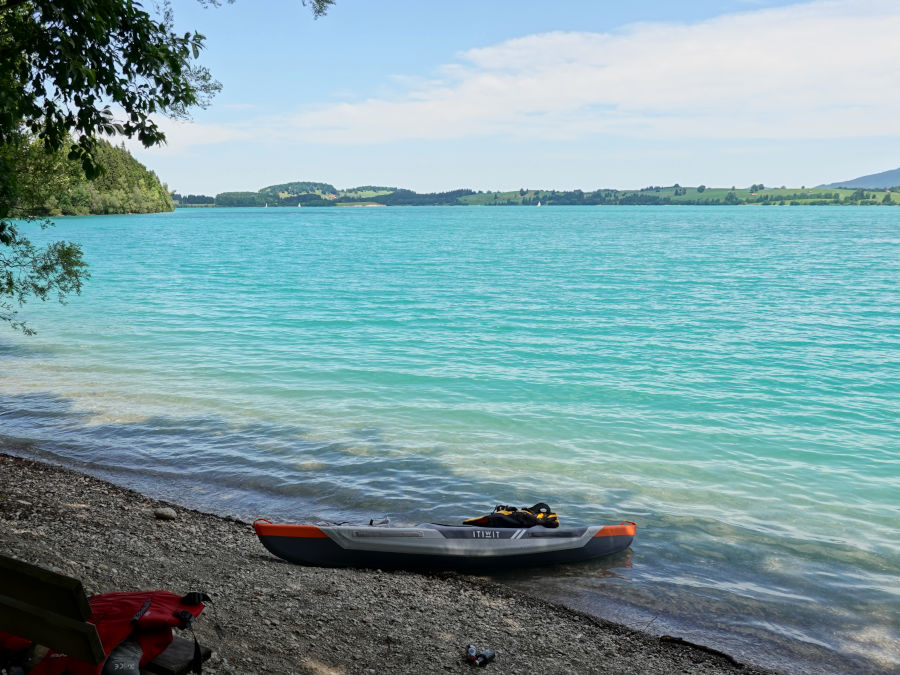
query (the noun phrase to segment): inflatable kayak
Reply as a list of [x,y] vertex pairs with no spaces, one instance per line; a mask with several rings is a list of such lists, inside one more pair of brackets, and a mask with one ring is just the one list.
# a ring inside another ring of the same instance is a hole
[[500,570],[518,567],[585,561],[621,552],[631,544],[636,532],[636,524],[627,520],[618,525],[546,528],[542,526],[501,528],[424,524],[411,527],[398,527],[341,525],[325,526],[276,524],[260,518],[253,525],[262,544],[274,555],[296,564],[326,567],[360,567],[384,569],[404,569],[415,568],[469,570]]

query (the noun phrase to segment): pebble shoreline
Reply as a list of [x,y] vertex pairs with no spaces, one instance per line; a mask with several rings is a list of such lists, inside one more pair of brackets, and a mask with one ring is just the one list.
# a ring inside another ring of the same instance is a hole
[[[739,664],[727,656],[690,645],[674,643],[528,596],[474,576],[301,567],[276,559],[262,547],[249,524],[150,499],[132,491],[65,468],[0,454],[0,553],[81,579],[88,594],[117,591],[165,589],[178,593],[204,591],[214,599],[195,626],[198,638],[215,652],[203,669],[208,675],[240,673],[380,674],[465,673],[473,669],[463,658],[468,642],[495,649],[498,656],[485,670],[497,674],[611,673],[772,674],[770,670]],[[154,516],[154,509],[171,509],[171,519]],[[227,635],[219,640],[213,628],[218,621]]]

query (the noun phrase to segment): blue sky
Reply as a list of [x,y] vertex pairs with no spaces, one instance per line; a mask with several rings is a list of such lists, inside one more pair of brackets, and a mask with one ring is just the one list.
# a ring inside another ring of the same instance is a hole
[[160,120],[170,143],[150,151],[130,144],[135,155],[178,192],[214,194],[296,180],[325,181],[342,188],[375,183],[430,192],[465,187],[484,190],[529,188],[568,189],[625,188],[652,185],[810,185],[900,167],[900,3],[895,0],[819,0],[801,3],[773,0],[621,1],[591,0],[341,0],[317,22],[298,0],[243,0],[207,10],[193,0],[173,0],[177,28],[205,33],[208,46],[201,59],[224,87],[209,109],[195,112],[189,123]]

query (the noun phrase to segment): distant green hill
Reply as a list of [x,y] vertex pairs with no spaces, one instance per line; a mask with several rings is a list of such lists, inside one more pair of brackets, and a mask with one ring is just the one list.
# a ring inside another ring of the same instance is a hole
[[293,182],[266,187],[261,189],[257,192],[264,197],[268,197],[274,199],[278,199],[306,194],[316,194],[320,195],[331,194],[335,194],[338,192],[335,187],[327,183],[309,182]]
[[311,206],[330,206],[337,197],[339,192],[334,186],[327,183],[304,181],[292,182],[265,187],[256,192],[225,192],[217,194],[215,198],[215,206],[238,207],[249,207],[280,206],[284,207]]
[[566,191],[526,189],[498,192],[486,192],[463,189],[437,193],[420,193],[402,188],[366,186],[340,190],[327,183],[296,182],[267,187],[257,192],[229,192],[217,194],[215,206],[301,207],[312,206],[502,206],[621,205],[758,205],[762,206],[815,205],[892,205],[896,203],[892,193],[886,190],[827,188],[766,188],[760,184],[744,188],[721,188],[669,186],[653,186],[635,190],[600,189],[591,191],[576,190]]
[[851,180],[838,182],[820,186],[824,188],[844,187],[849,188],[880,189],[894,188],[900,185],[900,168],[886,171],[880,173],[872,174],[856,178]]
[[386,195],[397,192],[398,188],[394,187],[370,186],[361,186],[340,191],[340,197],[359,199],[369,199],[373,197]]

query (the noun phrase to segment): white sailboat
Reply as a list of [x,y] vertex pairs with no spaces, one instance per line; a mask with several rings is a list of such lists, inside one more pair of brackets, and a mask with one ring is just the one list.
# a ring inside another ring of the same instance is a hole
[[536,206],[539,207],[541,206],[541,202],[539,201],[538,201]]

